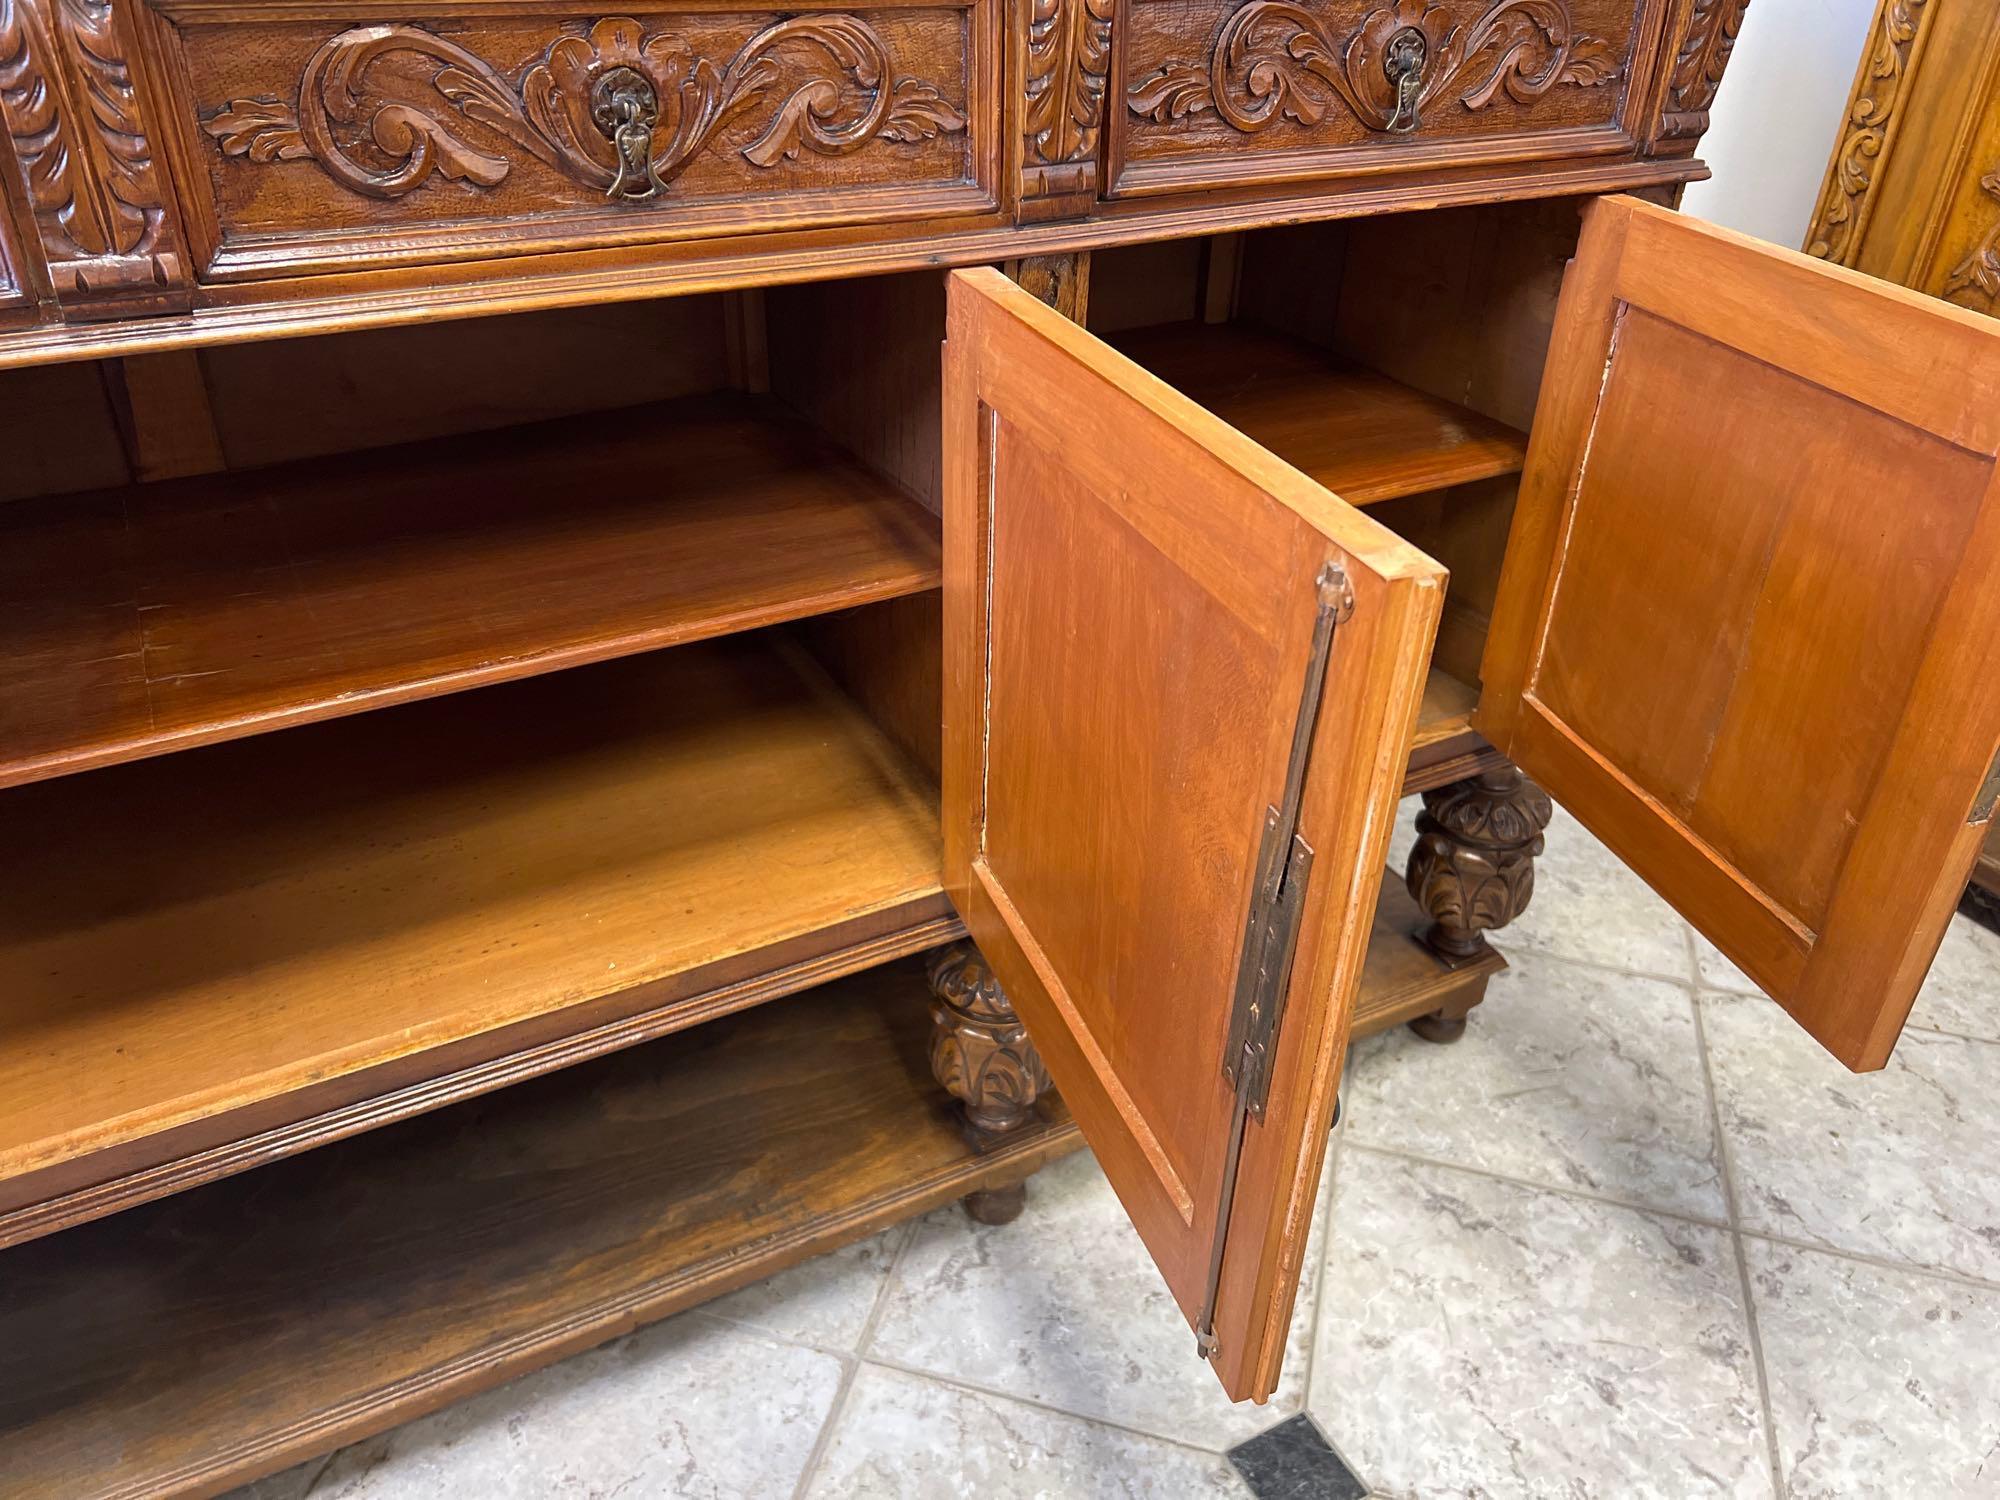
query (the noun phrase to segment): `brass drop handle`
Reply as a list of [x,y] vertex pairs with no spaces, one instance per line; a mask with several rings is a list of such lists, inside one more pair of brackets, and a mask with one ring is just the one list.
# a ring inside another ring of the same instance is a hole
[[1394,133],[1410,133],[1419,127],[1419,107],[1424,71],[1428,58],[1428,43],[1425,34],[1415,27],[1405,27],[1390,38],[1384,52],[1383,69],[1395,92],[1395,108],[1384,129]]
[[658,176],[653,159],[653,133],[658,120],[658,97],[651,81],[630,66],[617,66],[598,75],[591,92],[591,120],[613,145],[618,168],[606,194],[612,200],[644,201],[665,191],[667,184]]

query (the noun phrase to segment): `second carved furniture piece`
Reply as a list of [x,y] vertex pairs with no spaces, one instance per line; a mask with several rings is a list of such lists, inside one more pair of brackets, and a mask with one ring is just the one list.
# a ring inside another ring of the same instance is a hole
[[[1979,0],[1883,0],[1874,17],[1805,244],[1807,253],[1906,285],[1978,312],[2000,317],[2000,12]],[[1976,865],[1967,908],[1991,923],[2000,903],[2000,838],[1993,838]]]
[[1905,285],[1979,312],[2000,313],[2000,13],[1982,0],[1882,0],[1873,20],[1805,245],[1807,253]]
[[[1740,0],[1349,0],[816,6],[778,15],[659,4],[640,13],[191,0],[0,0],[5,257],[0,396],[11,419],[0,482],[0,817],[27,858],[0,875],[0,1493],[204,1494],[348,1441],[952,1199],[1004,1221],[1040,1162],[1091,1143],[1229,1396],[1259,1397],[1275,1382],[1346,1042],[1405,1020],[1447,1040],[1501,962],[1487,940],[1526,900],[1552,791],[1850,1066],[1885,1059],[1993,806],[1994,410],[1990,327],[1607,193],[1683,183],[1744,9]],[[1409,869],[1383,878],[1394,807],[1425,797]]]

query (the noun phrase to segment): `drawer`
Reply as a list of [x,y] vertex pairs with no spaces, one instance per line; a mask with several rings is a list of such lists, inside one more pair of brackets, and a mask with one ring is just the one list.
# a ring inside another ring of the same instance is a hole
[[705,236],[989,212],[997,208],[997,0],[764,11],[675,8],[603,16],[461,0],[419,14],[206,0],[159,0],[138,14],[198,267],[210,281]]
[[1247,0],[1131,0],[1120,75],[1124,107],[1114,111],[1108,193],[1114,197],[1211,187],[1630,151],[1636,142],[1624,123],[1630,82],[1651,74],[1659,0],[1528,0]]

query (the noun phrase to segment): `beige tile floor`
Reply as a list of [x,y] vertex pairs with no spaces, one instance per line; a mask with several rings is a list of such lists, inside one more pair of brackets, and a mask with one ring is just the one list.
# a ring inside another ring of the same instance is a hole
[[1231,1408],[1193,1356],[1191,1339],[1091,1159],[1078,1156],[1035,1179],[1028,1213],[1012,1227],[980,1228],[952,1208],[257,1487],[258,1500],[403,1500],[407,1497],[1163,1497],[1247,1496],[1223,1451],[1290,1414],[1307,1409],[1376,1493],[1387,1496],[2000,1496],[2000,939],[1959,920],[1891,1067],[1858,1079],[1829,1060],[1577,825],[1558,814],[1534,906],[1501,944],[1514,961],[1458,1046],[1434,1048],[1399,1030],[1357,1046],[1283,1385],[1267,1408]]

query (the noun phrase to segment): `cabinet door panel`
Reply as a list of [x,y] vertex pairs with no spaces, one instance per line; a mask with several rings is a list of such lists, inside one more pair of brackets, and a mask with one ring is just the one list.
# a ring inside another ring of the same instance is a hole
[[2000,328],[1904,291],[1622,198],[1594,204],[1566,284],[1484,668],[1477,727],[1552,791],[1850,1068],[1886,1062],[1980,844],[1992,801],[1981,793],[2000,738],[2000,489]]
[[[946,361],[946,881],[955,901],[1020,1014],[1185,1313],[1199,1329],[1214,1286],[1214,1366],[1233,1398],[1264,1397],[1275,1383],[1390,825],[1440,600],[1441,568],[990,270],[953,275]],[[1280,1013],[1262,1115],[1244,1115],[1226,1069],[1238,983],[1268,829],[1296,815],[1281,900],[1299,913],[1295,951],[1268,961]]]

